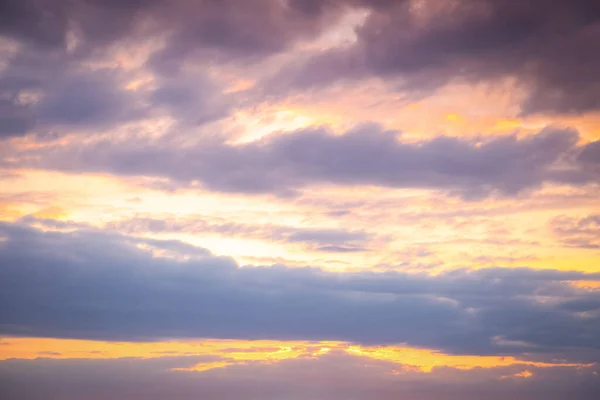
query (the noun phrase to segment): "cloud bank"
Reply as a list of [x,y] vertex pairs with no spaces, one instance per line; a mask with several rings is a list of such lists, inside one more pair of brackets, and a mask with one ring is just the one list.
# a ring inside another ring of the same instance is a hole
[[35,159],[31,166],[74,172],[108,172],[116,175],[161,177],[169,179],[176,185],[198,184],[215,191],[245,193],[268,193],[287,196],[312,185],[367,186],[380,186],[394,188],[416,188],[444,190],[468,198],[480,198],[495,194],[514,196],[525,190],[540,188],[545,183],[573,185],[597,184],[600,180],[600,171],[597,160],[589,155],[598,143],[580,144],[578,134],[571,130],[547,128],[536,134],[520,138],[515,135],[508,135],[477,139],[441,136],[416,142],[404,140],[398,132],[385,130],[375,124],[366,124],[339,135],[326,128],[312,128],[272,136],[245,144],[213,143],[181,147],[170,147],[156,143],[132,140],[122,143],[98,142],[76,148],[60,146],[45,148],[40,152],[26,152],[21,156]]
[[[485,269],[477,271],[459,270],[436,276],[390,272],[333,273],[316,268],[289,268],[282,266],[240,268],[232,259],[210,255],[207,251],[171,242],[152,241],[85,229],[68,232],[40,231],[27,226],[3,223],[1,232],[4,238],[0,246],[1,274],[0,330],[3,334],[119,340],[144,340],[169,337],[215,337],[244,339],[311,340],[338,340],[374,344],[406,343],[453,353],[484,354],[552,353],[578,349],[593,353],[600,350],[600,293],[574,287],[564,281],[600,280],[600,275],[576,272],[540,271],[525,269]],[[154,256],[148,250],[140,249],[140,245],[165,249],[192,256],[186,261]]]

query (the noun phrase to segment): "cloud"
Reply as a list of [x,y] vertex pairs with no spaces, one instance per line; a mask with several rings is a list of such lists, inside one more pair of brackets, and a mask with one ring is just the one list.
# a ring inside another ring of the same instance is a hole
[[13,100],[5,99],[0,99],[0,139],[10,137],[21,136],[28,132],[34,125],[28,109],[26,106],[20,105]]
[[88,65],[91,61],[60,53],[25,49],[9,57],[7,68],[0,73],[0,139],[21,136],[36,132],[38,142],[45,137],[53,138],[47,132],[54,132],[56,137],[68,133],[82,133],[90,134],[107,131],[128,123],[166,116],[173,118],[180,128],[194,127],[226,117],[235,105],[235,99],[222,93],[223,87],[209,79],[205,71],[183,72],[175,76],[155,78],[151,84],[142,84],[134,88],[127,86],[139,79],[144,70],[121,67],[115,64],[110,55],[103,59],[113,65],[98,67]]
[[62,147],[34,150],[36,162],[31,167],[70,171],[108,172],[119,175],[163,177],[181,185],[199,184],[208,189],[224,192],[253,193],[268,193],[286,196],[293,195],[304,188],[319,185],[350,186],[354,185],[405,188],[439,189],[468,198],[479,198],[495,194],[514,196],[525,190],[536,189],[546,183],[577,185],[599,183],[599,170],[577,159],[578,154],[584,154],[597,143],[578,145],[578,134],[570,130],[547,128],[533,135],[520,138],[515,135],[496,136],[481,139],[446,137],[442,136],[415,142],[404,141],[397,131],[386,131],[377,125],[369,124],[357,127],[340,136],[325,128],[311,128],[268,137],[258,141],[237,145],[222,143],[174,148],[139,142],[113,144],[102,142],[74,148]]
[[357,30],[357,42],[351,47],[325,50],[301,64],[295,63],[279,72],[265,84],[269,91],[322,86],[336,81],[360,79],[371,76],[378,76],[387,79],[399,79],[400,88],[421,95],[426,95],[453,81],[481,82],[516,78],[520,86],[526,89],[527,95],[522,105],[522,114],[545,113],[581,113],[598,110],[600,56],[592,50],[600,39],[600,8],[595,0],[538,0],[523,2],[507,0],[488,0],[476,2],[461,0],[449,2],[421,1],[382,2],[382,7],[375,7],[373,2],[367,6],[371,11],[364,25]]
[[163,7],[158,7],[153,16],[168,34],[166,44],[163,49],[152,55],[150,62],[159,72],[170,73],[177,71],[182,62],[191,55],[198,54],[225,62],[237,59],[250,60],[257,60],[285,50],[300,40],[313,38],[330,25],[341,15],[342,9],[334,2],[289,1],[260,0],[249,3],[226,0],[224,1],[208,1],[200,3],[187,1],[164,2]]
[[38,2],[30,0],[8,0],[2,2],[0,6],[0,34],[33,43],[41,47],[52,46],[56,46],[64,43],[67,26],[67,19],[63,12],[66,2],[57,1],[53,2]]
[[600,249],[600,215],[590,215],[581,219],[563,216],[554,218],[550,223],[551,228],[553,232],[563,244],[569,247],[574,247],[592,249]]
[[589,165],[590,167],[594,167],[598,170],[600,170],[600,141],[596,141],[590,143],[585,146],[579,155],[578,159],[581,163]]
[[[66,129],[83,124],[106,126],[147,116],[143,103],[155,111],[164,111],[187,124],[195,125],[225,117],[235,105],[230,96],[225,96],[204,77],[186,70],[191,59],[196,66],[233,65],[244,68],[251,62],[265,62],[270,56],[290,50],[300,41],[314,39],[333,26],[349,10],[363,9],[369,13],[366,22],[356,30],[357,42],[349,47],[325,50],[303,62],[306,54],[296,54],[292,66],[284,68],[260,85],[267,97],[291,87],[302,90],[342,79],[351,80],[377,75],[412,92],[425,95],[454,80],[467,79],[470,83],[514,77],[529,93],[523,104],[523,113],[550,112],[583,112],[597,110],[598,85],[595,72],[600,66],[600,60],[592,50],[600,32],[600,11],[593,0],[513,2],[509,0],[472,2],[464,0],[449,3],[363,0],[295,1],[257,0],[249,4],[232,1],[153,0],[124,2],[90,0],[12,1],[2,3],[0,38],[8,39],[15,54],[7,55],[8,65],[0,74],[0,138],[22,136],[32,131],[37,121],[39,130]],[[122,62],[114,57],[119,46],[129,54],[136,48],[147,48],[139,69],[155,76],[157,85],[144,94],[124,89]],[[43,93],[41,103],[20,103],[23,98],[31,97],[31,91]],[[112,67],[92,73],[89,67],[100,62]],[[249,96],[255,101],[264,97]]]
[[[234,104],[231,96],[222,95],[223,88],[207,78],[206,70],[220,58],[261,57],[283,50],[300,38],[315,36],[325,24],[326,14],[305,15],[306,11],[285,2],[261,0],[249,5],[228,1],[140,1],[56,0],[46,1],[25,0],[2,2],[1,9],[0,50],[5,64],[0,72],[0,139],[22,136],[32,132],[43,134],[48,131],[67,132],[80,131],[93,132],[123,123],[166,114],[188,127],[210,122],[227,116]],[[212,52],[202,56],[205,62],[195,64],[191,71],[186,64],[187,56],[199,51]],[[130,82],[137,82],[134,87],[126,88]]]
[[151,359],[79,360],[11,360],[0,362],[0,376],[5,400],[29,400],[47,396],[70,400],[85,398],[91,400],[110,398],[118,400],[134,397],[155,400],[167,398],[190,399],[257,399],[266,400],[286,398],[293,399],[313,398],[318,399],[398,399],[398,393],[416,400],[451,399],[479,399],[483,396],[492,400],[511,399],[521,400],[573,398],[579,400],[593,400],[598,389],[597,368],[539,368],[519,365],[495,368],[482,368],[466,371],[441,366],[428,373],[405,369],[399,364],[332,352],[314,359],[308,358],[281,361],[274,365],[258,363],[214,369],[203,372],[187,372],[174,370],[198,362],[198,357],[167,357]]
[[10,0],[2,3],[0,34],[40,49],[66,49],[69,45],[69,35],[75,35],[79,42],[79,53],[89,53],[129,37],[138,37],[141,33],[154,35],[166,40],[165,47],[154,56],[155,60],[180,62],[191,52],[202,49],[223,51],[234,57],[262,56],[281,51],[299,39],[314,37],[340,14],[342,2],[328,1],[322,4],[306,1],[294,1],[258,0],[248,4],[230,0],[219,1],[159,0],[143,1],[65,0],[38,1],[34,0]]
[[95,127],[101,126],[105,123],[117,123],[141,117],[142,109],[136,106],[136,100],[132,93],[120,88],[118,77],[113,70],[101,70],[92,72],[75,72],[55,84],[49,84],[46,88],[46,93],[39,103],[35,104],[33,108],[40,122],[55,125],[66,125],[70,126],[91,125]]
[[140,95],[125,89],[128,77],[122,68],[112,67],[92,68],[64,54],[45,50],[38,51],[25,48],[7,58],[7,66],[0,74],[0,98],[6,99],[0,105],[0,130],[4,136],[23,136],[32,132],[38,133],[40,137],[50,131],[65,133],[84,130],[88,132],[100,131],[107,127],[113,127],[118,124],[141,119],[149,115]]
[[223,94],[223,88],[214,82],[205,74],[196,72],[181,72],[177,75],[162,76],[158,78],[156,86],[148,93],[147,98],[150,105],[157,109],[162,109],[179,123],[180,127],[201,125],[205,123],[221,119],[229,115],[236,102],[233,97]]
[[363,251],[374,235],[361,231],[342,229],[305,228],[281,225],[274,225],[244,224],[226,220],[196,216],[191,216],[187,218],[177,218],[171,215],[166,215],[156,218],[137,215],[136,217],[108,223],[105,227],[124,233],[132,234],[159,233],[174,233],[215,234],[226,236],[234,236],[263,239],[286,243],[298,243],[303,244],[314,250],[321,251],[340,252]]
[[[282,266],[240,268],[233,260],[198,250],[191,259],[181,261],[168,257],[154,257],[152,252],[138,248],[141,243],[178,252],[182,249],[170,242],[152,241],[80,228],[69,232],[40,231],[23,225],[1,224],[0,260],[0,330],[3,334],[120,340],[139,340],[169,337],[213,337],[247,339],[308,340],[337,340],[376,344],[400,343],[464,354],[522,354],[525,347],[509,343],[528,343],[527,353],[556,353],[580,350],[592,353],[600,350],[600,292],[587,290],[562,282],[576,280],[600,280],[599,274],[521,269],[486,269],[478,271],[457,270],[436,276],[390,272],[334,273],[315,268],[289,268]],[[503,337],[501,346],[495,339]]]

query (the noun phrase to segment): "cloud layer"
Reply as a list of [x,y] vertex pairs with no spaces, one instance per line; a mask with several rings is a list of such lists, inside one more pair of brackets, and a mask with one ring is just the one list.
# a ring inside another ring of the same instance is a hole
[[[301,399],[309,397],[315,399],[397,399],[399,393],[417,400],[432,400],[442,397],[450,399],[479,399],[483,395],[492,400],[511,398],[518,400],[550,399],[557,400],[568,398],[579,400],[593,400],[599,388],[596,368],[539,368],[516,365],[508,367],[479,369],[464,371],[440,366],[428,374],[404,368],[398,364],[332,352],[317,359],[305,358],[281,361],[275,364],[255,363],[212,370],[200,373],[173,370],[203,361],[196,357],[167,357],[149,360],[131,359],[103,360],[11,360],[0,362],[0,381],[5,399],[33,400],[51,394],[66,400],[86,399],[91,400],[110,398],[118,400],[134,398],[154,399],[175,398],[184,400],[201,398],[208,399]],[[100,376],[103,384],[97,384]]]
[[420,95],[426,95],[453,81],[475,82],[514,79],[526,90],[527,95],[521,107],[524,114],[539,113],[580,113],[597,111],[600,105],[597,100],[600,88],[597,80],[600,58],[592,50],[600,37],[600,8],[595,0],[564,0],[515,2],[510,0],[488,0],[476,2],[461,0],[449,2],[421,1],[396,1],[368,2],[370,12],[365,23],[357,31],[357,43],[347,48],[329,50],[308,59],[304,64],[291,66],[272,80],[269,86],[277,89],[328,84],[334,81],[363,79],[370,76],[399,79],[401,88],[412,90]]
[[[163,0],[118,2],[114,1],[79,0],[19,1],[3,1],[1,12],[0,51],[6,64],[0,71],[0,138],[8,138],[46,130],[71,132],[94,124],[93,130],[129,120],[142,119],[166,106],[168,112],[196,123],[222,118],[234,105],[231,100],[213,99],[219,93],[193,88],[200,78],[193,74],[184,79],[179,75],[216,65],[244,67],[260,65],[266,72],[257,76],[257,86],[246,101],[260,102],[282,93],[321,87],[340,81],[350,83],[374,76],[390,80],[390,89],[425,96],[450,83],[459,81],[495,83],[512,79],[527,93],[521,107],[523,114],[542,113],[581,113],[597,111],[599,90],[597,77],[600,61],[593,50],[600,36],[600,10],[594,0],[564,0],[516,2],[510,0],[473,2],[465,0],[442,3],[429,1],[329,0],[325,2],[261,0],[249,4],[232,1],[213,1]],[[323,36],[347,14],[363,10],[367,18],[355,30],[356,40],[349,46],[333,46],[308,52],[292,59],[288,67],[274,68],[269,63],[274,57],[292,51],[297,45]],[[133,78],[132,71],[153,75],[159,85],[146,91],[124,90],[124,77]],[[137,48],[146,52],[134,63],[129,56],[113,62],[119,50],[129,55],[140,53]]]
[[[600,350],[600,293],[575,287],[563,281],[600,280],[600,275],[575,272],[539,271],[524,269],[487,269],[476,271],[459,270],[436,276],[370,272],[334,273],[314,268],[289,268],[282,266],[240,268],[232,259],[213,256],[204,250],[179,245],[175,242],[151,241],[84,229],[68,233],[40,231],[23,225],[3,224],[0,249],[2,293],[0,327],[4,334],[121,340],[172,337],[215,337],[249,339],[258,338],[316,340],[339,340],[375,344],[403,343],[457,353],[484,354],[558,353],[577,349],[593,354]],[[139,246],[162,249],[191,256],[187,261],[156,257]]]
[[574,185],[597,184],[600,178],[597,160],[587,154],[594,151],[597,142],[580,145],[577,133],[571,130],[547,128],[534,135],[521,138],[511,135],[480,139],[441,137],[415,142],[403,140],[398,132],[383,130],[379,125],[367,124],[338,135],[325,128],[307,129],[287,133],[244,144],[213,143],[171,148],[143,141],[120,143],[99,142],[77,148],[58,146],[22,155],[36,160],[31,166],[68,171],[108,172],[119,175],[144,176],[167,178],[177,185],[187,185],[198,183],[211,190],[226,192],[251,193],[293,194],[307,186],[328,184],[346,186],[356,185],[407,188],[441,189],[468,198],[480,198],[492,194],[515,195],[525,190],[538,188],[546,183]]

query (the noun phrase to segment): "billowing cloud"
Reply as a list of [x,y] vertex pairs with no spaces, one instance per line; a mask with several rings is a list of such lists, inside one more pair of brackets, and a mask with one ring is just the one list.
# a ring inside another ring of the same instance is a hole
[[118,86],[118,77],[114,74],[112,70],[83,73],[75,73],[54,85],[50,83],[46,88],[47,92],[40,102],[34,105],[33,110],[41,122],[59,126],[64,125],[76,126],[84,124],[98,127],[107,122],[114,123],[124,122],[140,116],[141,110],[136,110],[136,100],[131,93],[124,90],[120,90]]
[[[284,43],[284,37],[272,33],[292,31],[291,27],[284,24],[310,15],[305,7],[297,7],[293,1],[289,6],[283,2],[263,0],[257,2],[254,8],[243,9],[233,2],[210,1],[194,2],[184,0],[170,1],[155,0],[149,1],[131,1],[124,3],[116,1],[80,0],[73,1],[61,0],[40,1],[27,0],[3,2],[2,14],[4,21],[1,33],[17,40],[22,40],[40,47],[67,47],[69,29],[75,29],[83,41],[94,44],[105,43],[127,36],[145,19],[149,19],[163,29],[174,28],[177,38],[190,40],[194,38],[201,44],[229,47],[244,47],[254,43],[257,49],[280,48],[271,42]],[[263,31],[250,32],[251,36],[244,38],[239,32],[256,26],[259,20]],[[186,19],[192,26],[176,26],[181,19]],[[198,44],[184,43],[190,47]],[[236,22],[242,24],[238,26],[232,25]],[[189,31],[187,36],[181,31]],[[202,21],[211,23],[201,25]],[[265,19],[257,20],[262,15]],[[243,26],[244,21],[249,25]]]
[[[265,62],[270,56],[291,50],[295,44],[319,37],[351,10],[365,10],[367,20],[356,29],[356,42],[348,47],[333,46],[291,59],[291,66],[276,70],[275,76],[262,81],[250,102],[260,102],[274,94],[292,87],[302,91],[337,81],[379,76],[405,91],[427,94],[448,83],[460,80],[471,82],[492,81],[515,78],[528,94],[522,105],[522,113],[578,113],[597,110],[598,85],[595,71],[599,69],[600,61],[593,51],[600,29],[600,11],[594,0],[514,2],[509,0],[472,2],[463,0],[454,2],[410,1],[332,0],[326,2],[261,0],[249,4],[232,1],[131,1],[57,0],[43,1],[3,1],[1,38],[8,44],[0,49],[9,65],[0,72],[0,137],[16,137],[31,132],[38,121],[40,130],[61,128],[68,131],[69,123],[106,125],[148,116],[143,104],[152,108],[165,109],[177,119],[196,124],[222,118],[232,109],[231,100],[219,97],[219,88],[213,91],[205,78],[185,71],[188,62],[204,67],[234,64],[240,69],[251,63]],[[119,45],[129,55],[138,47],[147,48],[136,66],[136,73],[150,73],[159,81],[145,93],[124,89],[123,75],[133,79],[132,71],[120,71],[123,63],[114,59]],[[105,64],[104,71],[82,71],[100,62]]]
[[140,97],[125,89],[127,78],[123,70],[119,68],[89,68],[72,61],[67,56],[41,51],[24,49],[8,58],[6,67],[0,74],[0,95],[3,99],[0,129],[4,136],[22,136],[32,132],[43,134],[53,130],[62,133],[69,133],[74,130],[99,131],[107,127],[113,127],[117,124],[141,118],[148,114]]
[[538,188],[545,183],[556,183],[572,185],[594,184],[599,182],[599,170],[577,159],[579,153],[584,154],[597,143],[578,145],[578,133],[570,130],[547,128],[534,135],[521,138],[511,135],[480,139],[441,137],[416,142],[403,140],[398,132],[384,130],[376,125],[362,125],[340,136],[325,128],[313,128],[268,137],[258,141],[237,145],[222,143],[179,148],[158,147],[154,145],[134,142],[115,145],[103,142],[75,149],[59,147],[41,150],[33,166],[68,171],[100,171],[123,175],[163,177],[184,185],[197,182],[209,189],[225,192],[291,194],[311,185],[369,185],[396,188],[419,188],[442,189],[462,196],[480,198],[492,194],[515,195],[525,190]]
[[164,66],[170,63],[180,63],[193,51],[219,51],[225,57],[250,57],[263,56],[282,51],[298,40],[314,37],[339,16],[345,2],[324,2],[257,0],[248,5],[244,2],[203,0],[198,2],[186,0],[116,1],[92,0],[59,0],[39,1],[33,0],[15,1],[11,0],[2,3],[2,27],[0,34],[34,48],[46,50],[67,50],[75,37],[77,41],[77,55],[86,55],[128,38],[138,39],[150,35],[165,41],[165,45],[152,57],[152,63]]
[[[145,339],[165,337],[218,337],[248,339],[257,338],[316,340],[339,340],[381,344],[406,342],[411,345],[443,349],[449,352],[477,354],[553,353],[575,349],[600,350],[599,293],[579,288],[562,281],[600,280],[599,274],[518,269],[488,269],[477,271],[460,270],[436,276],[370,272],[334,273],[314,268],[287,268],[283,266],[241,268],[231,259],[213,256],[205,251],[174,247],[172,242],[149,241],[95,231],[43,232],[21,225],[3,224],[0,248],[2,297],[0,326],[3,334],[110,339]],[[164,248],[189,254],[193,257],[186,261],[155,257],[139,245]]]
[[[140,83],[142,71],[128,69],[114,64],[91,67],[76,57],[62,52],[42,51],[25,49],[8,57],[7,67],[0,74],[0,139],[21,136],[34,132],[40,137],[52,132],[58,135],[83,132],[88,133],[104,132],[127,123],[165,116],[170,116],[182,126],[194,126],[226,117],[234,104],[234,99],[223,94],[220,86],[209,79],[204,71],[182,73],[175,76],[157,78],[146,84]],[[140,86],[129,87],[132,82]]]
[[[249,4],[227,1],[127,1],[60,0],[40,1],[3,1],[1,12],[0,47],[3,63],[0,73],[0,138],[22,136],[33,131],[57,130],[61,133],[77,130],[95,131],[158,114],[164,109],[179,122],[195,125],[221,118],[229,113],[231,101],[220,96],[222,88],[216,86],[197,68],[191,73],[183,68],[187,54],[210,52],[210,57],[204,55],[210,65],[220,53],[223,58],[252,58],[282,51],[297,40],[317,35],[327,21],[340,13],[332,11],[312,14],[304,7],[277,1],[263,0]],[[114,59],[119,50],[125,50],[119,61]],[[140,56],[136,47],[149,47]]]
[[600,8],[595,0],[564,0],[515,2],[510,0],[489,0],[476,2],[461,0],[447,2],[425,1],[372,2],[368,6],[370,13],[365,24],[358,29],[356,44],[348,48],[327,50],[300,65],[295,64],[279,73],[268,85],[272,89],[295,87],[319,86],[334,81],[360,79],[373,75],[388,79],[398,77],[400,87],[424,95],[453,81],[476,82],[514,78],[526,89],[528,94],[522,105],[522,113],[580,113],[598,110],[600,89],[596,72],[600,67],[600,58],[593,49],[600,38]]

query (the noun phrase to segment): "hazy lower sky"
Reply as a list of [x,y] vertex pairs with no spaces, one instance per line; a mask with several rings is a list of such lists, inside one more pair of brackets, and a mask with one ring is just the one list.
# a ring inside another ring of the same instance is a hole
[[600,1],[588,0],[5,0],[0,1],[0,397],[4,400],[173,400],[481,400],[595,400],[600,392]]

